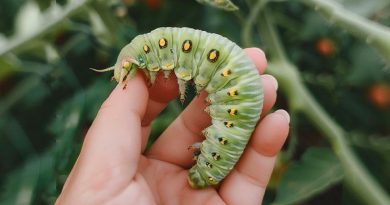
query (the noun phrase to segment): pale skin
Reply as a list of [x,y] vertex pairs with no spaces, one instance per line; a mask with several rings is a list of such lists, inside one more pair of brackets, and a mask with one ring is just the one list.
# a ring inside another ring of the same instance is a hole
[[260,74],[264,89],[264,101],[263,114],[243,155],[233,170],[217,188],[212,187],[201,190],[194,189],[189,186],[187,180],[187,170],[193,165],[192,152],[187,149],[191,144],[204,140],[200,132],[210,124],[210,117],[203,110],[206,106],[204,99],[208,93],[201,93],[162,134],[147,153],[143,152],[151,130],[151,122],[178,94],[177,81],[171,75],[171,79],[166,81],[160,74],[154,87],[149,87],[140,73],[127,82],[127,89],[122,89],[124,85],[118,85],[101,107],[85,138],[80,154],[56,202],[57,205],[64,204],[138,204],[147,205],[152,204],[187,205],[220,205],[224,204],[257,205],[261,203],[276,160],[276,156],[284,143],[289,131],[289,115],[285,110],[279,110],[269,113],[276,100],[277,81],[272,76],[263,74],[267,63],[264,53],[256,48],[249,48],[244,50],[256,66]]

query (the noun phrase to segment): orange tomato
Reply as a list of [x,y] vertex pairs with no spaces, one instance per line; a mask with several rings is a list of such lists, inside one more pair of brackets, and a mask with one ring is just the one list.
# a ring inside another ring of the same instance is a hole
[[390,86],[383,83],[378,83],[373,85],[369,88],[368,95],[368,96],[371,102],[377,107],[382,109],[389,108],[390,106]]
[[162,1],[163,0],[145,0],[146,5],[150,8],[153,9],[159,9],[161,7]]
[[328,38],[321,38],[316,42],[315,47],[316,49],[322,56],[329,57],[335,52],[335,49],[334,44],[332,40]]

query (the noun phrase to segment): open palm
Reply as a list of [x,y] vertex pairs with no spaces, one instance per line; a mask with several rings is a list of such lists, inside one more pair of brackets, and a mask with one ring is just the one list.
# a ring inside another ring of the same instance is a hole
[[[207,93],[203,93],[194,99],[191,103],[158,139],[147,153],[143,154],[151,129],[151,121],[166,107],[168,102],[177,96],[178,92],[176,80],[173,76],[170,80],[158,79],[155,86],[148,88],[142,75],[138,74],[134,79],[130,80],[125,90],[122,89],[123,85],[118,85],[102,106],[96,118],[86,136],[81,152],[65,184],[56,204],[167,204],[171,205],[182,204],[260,204],[262,199],[273,168],[276,156],[284,142],[288,132],[289,115],[283,109],[267,115],[276,100],[277,81],[269,75],[261,75],[265,98],[263,112],[260,123],[258,124],[249,144],[240,160],[233,170],[217,188],[210,188],[199,190],[192,189],[187,183],[187,169],[192,166],[192,152],[187,150],[188,145],[204,140],[201,131],[210,124],[210,118],[203,110],[206,106],[204,99]],[[245,50],[257,67],[260,73],[263,74],[266,66],[266,60],[263,52],[255,48]]]

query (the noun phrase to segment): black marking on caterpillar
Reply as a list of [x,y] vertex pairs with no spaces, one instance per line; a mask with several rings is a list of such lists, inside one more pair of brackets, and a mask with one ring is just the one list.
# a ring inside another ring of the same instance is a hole
[[212,117],[212,124],[202,132],[206,138],[203,142],[196,143],[190,147],[194,152],[195,165],[189,171],[188,181],[193,188],[202,188],[212,185],[217,185],[231,170],[239,159],[255,127],[260,115],[263,104],[263,91],[259,74],[255,66],[242,49],[234,43],[226,38],[219,35],[189,28],[178,28],[166,27],[155,29],[149,33],[137,36],[127,45],[122,49],[114,66],[100,71],[102,72],[114,70],[114,79],[120,83],[125,83],[135,75],[137,70],[144,70],[153,85],[157,74],[161,69],[168,77],[170,72],[174,72],[178,80],[180,95],[180,99],[184,100],[186,87],[189,82],[193,81],[198,92],[205,90],[209,93],[206,101],[211,104],[204,110]]

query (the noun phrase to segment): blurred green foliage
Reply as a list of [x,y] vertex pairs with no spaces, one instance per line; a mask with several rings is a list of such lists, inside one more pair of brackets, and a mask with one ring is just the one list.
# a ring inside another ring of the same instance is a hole
[[[241,32],[256,1],[235,1],[240,8],[239,12],[231,13],[200,5],[193,1],[167,0],[77,0],[2,0],[0,4],[0,171],[0,204],[53,204],[79,152],[83,138],[98,109],[116,83],[109,81],[110,75],[91,72],[88,68],[104,68],[113,64],[121,48],[137,35],[162,26],[191,27],[223,35],[242,45],[247,41]],[[261,9],[269,11],[288,58],[299,70],[299,74],[310,93],[332,118],[335,123],[343,127],[348,143],[368,170],[386,192],[390,192],[390,78],[389,61],[384,53],[371,46],[371,35],[363,39],[339,23],[338,19],[320,16],[320,8],[310,8],[301,1],[276,1],[271,1]],[[287,93],[279,93],[276,108],[283,108],[292,111],[291,136],[280,156],[263,204],[364,204],[353,190],[343,181],[343,177],[349,173],[334,154],[336,150],[333,142],[328,140],[314,125],[313,119],[293,110]],[[390,26],[390,2],[386,0],[343,0],[344,8],[385,26]],[[185,106],[174,100],[153,124],[150,145]],[[249,30],[251,46],[263,47],[268,55],[276,49],[267,45],[266,39],[254,24]],[[283,91],[284,79],[278,79]],[[261,20],[259,16],[254,23]]]

